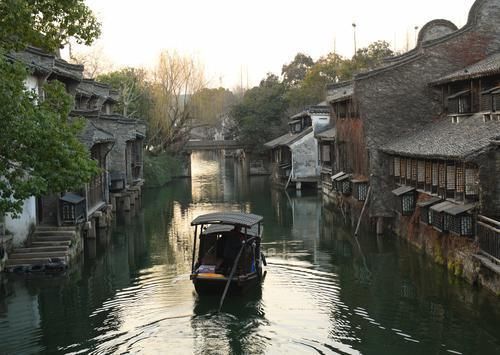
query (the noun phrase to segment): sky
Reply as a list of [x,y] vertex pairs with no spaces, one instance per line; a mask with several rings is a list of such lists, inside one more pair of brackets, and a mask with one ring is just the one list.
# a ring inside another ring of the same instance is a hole
[[[356,23],[356,43],[358,49],[378,40],[386,40],[397,50],[405,50],[408,44],[410,49],[415,45],[415,26],[421,27],[431,20],[440,18],[450,20],[460,28],[466,23],[469,10],[475,0],[421,0],[417,1],[397,0],[245,0],[86,0],[87,5],[92,9],[102,25],[102,36],[93,46],[117,69],[127,66],[153,68],[161,50],[176,51],[183,55],[191,56],[204,65],[209,86],[234,88],[240,85],[253,87],[270,72],[280,75],[282,65],[292,61],[297,52],[306,53],[316,60],[321,56],[333,51],[350,58],[354,52],[354,36],[352,23]],[[81,52],[89,49],[77,48]]]

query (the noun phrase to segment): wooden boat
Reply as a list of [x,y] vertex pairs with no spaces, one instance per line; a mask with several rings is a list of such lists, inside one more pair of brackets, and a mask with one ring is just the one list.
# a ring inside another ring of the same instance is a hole
[[265,260],[260,248],[263,228],[262,223],[263,217],[255,214],[232,212],[220,212],[207,214],[199,216],[192,221],[191,225],[195,227],[192,257],[192,269],[190,277],[198,294],[215,293],[224,293],[224,297],[227,291],[234,292],[243,292],[250,287],[258,285],[262,278],[262,266]]

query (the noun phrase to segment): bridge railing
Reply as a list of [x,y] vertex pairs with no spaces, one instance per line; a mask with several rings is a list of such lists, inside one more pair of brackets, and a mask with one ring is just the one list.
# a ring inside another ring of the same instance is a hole
[[489,254],[497,259],[500,259],[500,222],[490,218],[480,215],[479,214],[477,224],[477,234],[478,236],[480,249],[485,253]]

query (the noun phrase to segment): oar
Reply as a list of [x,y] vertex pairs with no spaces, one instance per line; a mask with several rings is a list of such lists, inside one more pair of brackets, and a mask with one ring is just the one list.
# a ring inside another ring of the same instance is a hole
[[246,241],[243,241],[242,247],[241,247],[237,256],[235,259],[232,270],[231,271],[227,282],[223,293],[220,302],[218,311],[220,312],[221,309],[225,298],[229,288],[231,282],[235,272],[238,265],[239,259],[246,244],[255,239],[255,237],[251,238]]

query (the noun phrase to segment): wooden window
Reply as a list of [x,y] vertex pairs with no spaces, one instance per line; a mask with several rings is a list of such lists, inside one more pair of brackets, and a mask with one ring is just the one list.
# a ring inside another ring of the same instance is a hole
[[406,160],[405,158],[401,158],[400,163],[401,161],[401,178],[404,179],[406,178]]
[[410,180],[411,178],[411,174],[412,176],[411,172],[412,170],[411,159],[406,159],[406,176],[407,180]]
[[425,164],[425,180],[426,190],[429,189],[430,191],[430,187],[432,184],[432,164],[430,161],[426,161]]
[[500,93],[495,93],[493,96],[493,111],[500,111]]
[[425,161],[419,160],[417,170],[418,170],[417,175],[418,182],[420,182],[424,183],[425,181],[425,172],[426,174],[425,167]]
[[490,93],[486,93],[481,95],[481,110],[484,111],[492,111],[492,97]]
[[444,163],[440,163],[439,166],[439,188],[445,188],[446,186],[446,167]]
[[411,179],[413,182],[417,182],[417,160],[413,159],[411,161],[412,170]]
[[394,157],[394,176],[399,178],[401,169],[400,163],[400,158],[398,157]]
[[455,190],[456,186],[455,175],[455,165],[447,165],[446,178],[446,186],[447,190]]
[[478,169],[470,167],[466,167],[465,172],[465,191],[466,195],[473,196],[478,195],[478,186],[477,181]]
[[456,167],[456,192],[459,193],[463,193],[465,190],[465,183],[464,170],[463,165],[460,165]]
[[432,165],[432,186],[436,186],[437,188],[439,180],[438,179],[438,164],[437,162],[433,162]]

